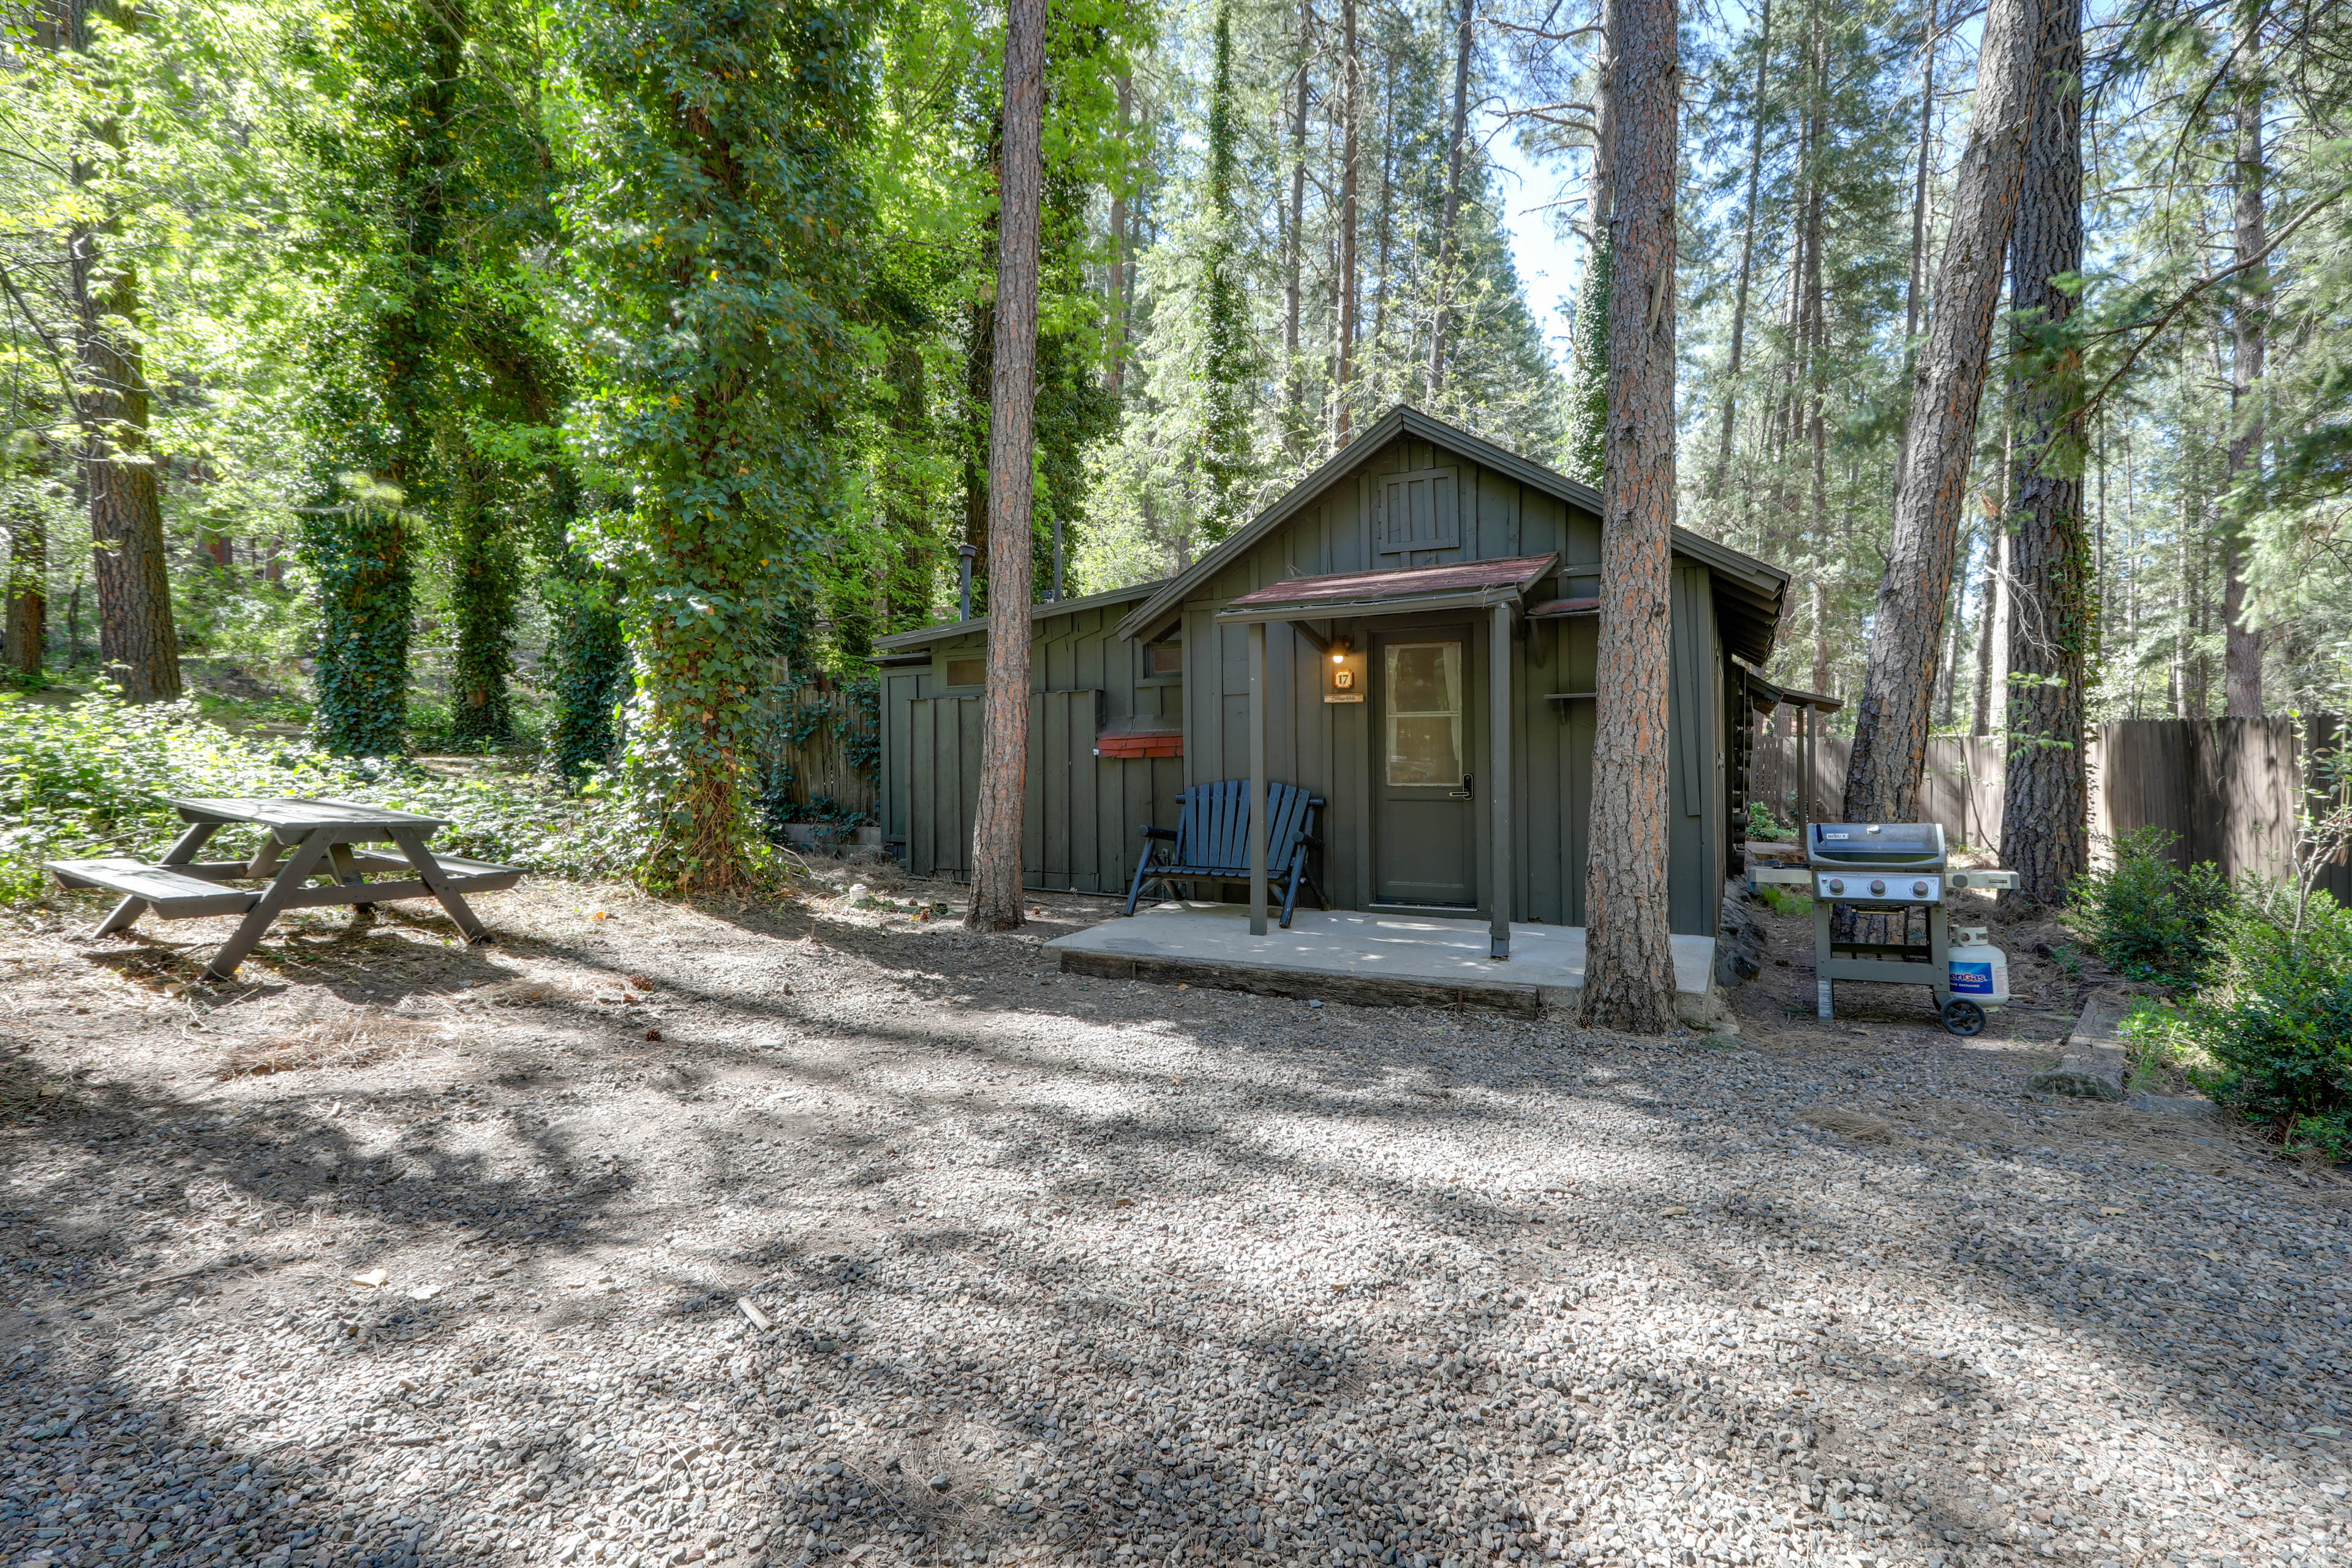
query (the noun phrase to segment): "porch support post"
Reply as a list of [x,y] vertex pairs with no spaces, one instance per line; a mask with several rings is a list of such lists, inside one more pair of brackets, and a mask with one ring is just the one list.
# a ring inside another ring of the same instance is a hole
[[1267,819],[1267,649],[1265,623],[1253,621],[1247,627],[1250,703],[1249,746],[1250,774],[1249,821],[1249,931],[1254,937],[1266,934],[1268,824]]
[[1511,839],[1512,816],[1512,605],[1505,601],[1493,605],[1489,662],[1490,744],[1488,802],[1490,814],[1490,959],[1507,960],[1510,955],[1510,928],[1517,869]]

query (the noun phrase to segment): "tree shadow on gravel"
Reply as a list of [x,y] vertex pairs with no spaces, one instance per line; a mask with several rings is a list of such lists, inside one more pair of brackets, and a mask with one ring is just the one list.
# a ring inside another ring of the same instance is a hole
[[[1714,1483],[1760,1505],[1789,1509],[1826,1543],[1878,1526],[1828,1526],[1840,1476],[1892,1473],[1867,1449],[1914,1400],[1954,1435],[1991,1436],[1988,1357],[1935,1359],[1895,1352],[1853,1308],[1765,1313],[1747,1265],[1759,1252],[1790,1276],[1847,1259],[1857,1294],[1940,1257],[1958,1308],[2042,1326],[2090,1325],[2107,1336],[2085,1349],[2120,1376],[2173,1371],[2159,1339],[2128,1348],[2155,1323],[2208,1326],[2233,1298],[2242,1331],[2287,1338],[2294,1302],[2246,1296],[2254,1278],[2242,1214],[2197,1199],[2198,1261],[1996,1237],[1986,1220],[1998,1194],[2037,1214],[2093,1205],[2098,1178],[2046,1141],[1908,1137],[1895,1116],[1792,1133],[1810,1168],[1914,1196],[1897,1219],[1867,1225],[1810,1192],[1756,1194],[1668,1222],[1670,1194],[1634,1181],[1580,1183],[1569,1195],[1457,1189],[1381,1167],[1370,1157],[1406,1131],[1469,1147],[1538,1130],[1580,1102],[1647,1125],[1646,1140],[1729,1177],[1740,1157],[1675,1115],[1721,1060],[1699,1050],[1596,1045],[1528,1051],[1517,1033],[1461,1021],[1219,995],[1034,985],[1051,956],[926,946],[848,928],[843,947],[935,1004],[976,989],[943,960],[994,963],[1025,1009],[1073,1024],[1159,1023],[1171,1057],[1189,1052],[1181,1089],[1147,1063],[1089,1062],[989,1037],[1004,1014],[979,1005],[959,1020],[828,1022],[821,996],[754,1014],[716,985],[699,989],[741,1013],[823,1031],[783,1053],[700,1047],[667,1091],[712,1119],[679,1119],[668,1133],[720,1193],[762,1195],[733,1133],[753,1117],[822,1183],[812,1192],[772,1190],[722,1250],[653,1271],[662,1323],[706,1327],[728,1347],[722,1375],[645,1354],[599,1385],[648,1401],[702,1405],[705,1426],[740,1452],[686,1456],[682,1440],[614,1459],[560,1363],[493,1339],[455,1287],[431,1301],[372,1302],[363,1342],[345,1305],[290,1308],[269,1300],[304,1259],[195,1300],[191,1312],[135,1293],[83,1305],[100,1284],[89,1268],[52,1308],[0,1318],[0,1355],[30,1394],[5,1461],[0,1551],[54,1552],[60,1565],[102,1561],[152,1523],[117,1513],[194,1461],[194,1513],[172,1522],[152,1562],[211,1561],[264,1519],[242,1554],[324,1552],[347,1510],[435,1495],[416,1510],[355,1523],[331,1560],[399,1567],[508,1559],[575,1540],[547,1521],[561,1498],[604,1509],[610,1532],[578,1559],[682,1560],[719,1534],[742,1556],[785,1564],[843,1556],[813,1548],[883,1546],[878,1559],[941,1562],[971,1550],[1081,1555],[1129,1543],[1147,1561],[1189,1551],[1213,1562],[1494,1554],[1594,1532],[1535,1484],[1571,1456],[1679,1474],[1696,1458],[1720,1466]],[[527,1241],[551,1259],[648,1240],[657,1222],[627,1167],[589,1159],[593,1139],[516,1122],[544,1179],[503,1178],[461,1144],[467,1123],[414,1129],[394,1152],[408,1183],[306,1104],[202,1131],[186,1106],[112,1090],[24,1089],[31,1058],[0,1054],[0,1107],[42,1119],[0,1135],[68,1139],[81,1159],[71,1178],[37,1189],[10,1187],[13,1216],[61,1211],[79,1237],[70,1250],[134,1271],[144,1231],[103,1205],[110,1186],[163,1152],[171,1181],[216,1183],[254,1210],[296,1211],[320,1198],[404,1237],[440,1237],[484,1253]],[[1193,1293],[1140,1254],[1093,1257],[1054,1227],[1174,1210],[1118,1205],[1122,1195],[1230,1206],[1254,1190],[1391,1211],[1420,1245],[1456,1242],[1488,1259],[1492,1279],[1443,1259],[1361,1268],[1328,1302]],[[375,1424],[320,1435],[224,1426],[196,1383],[162,1385],[149,1368],[210,1316],[232,1369],[239,1341],[312,1348],[320,1377],[367,1372],[382,1387],[356,1414]],[[1774,1377],[1712,1343],[1617,1345],[1575,1322],[1594,1274],[1695,1280],[1716,1321],[1801,1335],[1816,1360]],[[919,1171],[884,1152],[907,1129],[958,1137],[1001,1186],[971,1213],[917,1220],[896,1194]],[[1988,1483],[1944,1469],[1922,1480],[1935,1532],[1871,1544],[1911,1553],[1976,1547],[1997,1519],[1971,1502]],[[467,1397],[467,1358],[529,1365],[535,1382],[497,1388],[499,1446],[428,1440]],[[2229,1442],[2284,1408],[2280,1388],[2173,1391],[2171,1409]],[[671,1527],[702,1471],[756,1467],[764,1487],[727,1530]],[[821,1090],[886,1110],[882,1131],[839,1111],[761,1110],[736,1084]],[[551,1308],[587,1345],[604,1321],[594,1282]],[[1277,1144],[1252,1134],[1252,1118],[1353,1140]],[[736,1283],[772,1312],[775,1331],[758,1335],[730,1314]],[[384,1090],[376,1106],[422,1120],[447,1097]],[[608,954],[536,941],[528,951],[618,973]],[[669,1051],[610,1039],[592,1050],[654,1068]],[[876,1083],[870,1046],[935,1084]],[[213,1244],[260,1258],[298,1227]],[[1591,1353],[1565,1370],[1528,1357],[1538,1342]],[[1449,1435],[1467,1457],[1450,1469],[1431,1463],[1433,1436]],[[556,1003],[546,1017],[610,1028],[595,1010]],[[1935,1210],[1924,1199],[1979,1195],[1980,1209]],[[366,1259],[310,1258],[337,1281]],[[1791,1129],[1819,1105],[1775,1101]],[[1318,1518],[1275,1500],[1278,1489],[1324,1510]],[[1444,1300],[1414,1300],[1415,1288],[1444,1285]]]

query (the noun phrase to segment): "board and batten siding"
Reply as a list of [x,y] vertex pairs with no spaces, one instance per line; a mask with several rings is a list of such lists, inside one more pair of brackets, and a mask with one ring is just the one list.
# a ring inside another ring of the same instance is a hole
[[[1173,825],[1181,782],[1181,758],[1097,758],[1093,748],[1101,731],[1124,720],[1175,718],[1182,683],[1142,677],[1140,649],[1111,634],[1127,604],[1040,617],[1032,651],[1030,741],[1023,859],[1024,886],[1047,890],[1123,894],[1133,871],[1145,823]],[[937,644],[929,664],[883,672],[885,837],[904,844],[910,873],[961,879],[968,876],[980,765],[980,690],[946,684],[949,663],[985,657],[985,635],[973,634]]]
[[[1246,627],[1216,623],[1215,613],[1238,595],[1294,577],[1558,552],[1562,598],[1599,593],[1600,520],[1548,494],[1432,444],[1403,437],[1386,446],[1205,584],[1182,605],[1187,784],[1248,776],[1249,693]],[[1516,920],[1581,924],[1593,731],[1597,619],[1578,616],[1523,624],[1512,653]],[[1719,917],[1724,862],[1720,747],[1725,658],[1706,566],[1677,556],[1671,588],[1669,912],[1674,931],[1714,935]],[[1314,650],[1279,624],[1267,629],[1269,774],[1324,796],[1322,874],[1336,906],[1360,909],[1371,903],[1371,801],[1375,749],[1368,704],[1325,704]],[[1488,635],[1479,612],[1454,612],[1425,622],[1468,628],[1472,773],[1484,774]],[[1404,630],[1414,623],[1385,617],[1327,622],[1365,647],[1373,630]],[[1489,864],[1486,812],[1476,813],[1479,865]],[[1430,509],[1450,502],[1459,509],[1452,529]],[[1459,542],[1445,548],[1414,547],[1450,535]]]

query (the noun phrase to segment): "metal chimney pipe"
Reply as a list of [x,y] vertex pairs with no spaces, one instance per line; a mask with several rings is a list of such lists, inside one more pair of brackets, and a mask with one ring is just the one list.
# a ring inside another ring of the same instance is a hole
[[972,563],[977,553],[976,547],[968,542],[958,545],[961,581],[960,598],[960,620],[968,621],[971,619]]

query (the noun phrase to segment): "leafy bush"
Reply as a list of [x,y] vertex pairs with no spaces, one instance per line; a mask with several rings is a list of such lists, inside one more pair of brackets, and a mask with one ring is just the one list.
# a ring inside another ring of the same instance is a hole
[[2248,880],[2213,929],[2215,953],[2198,993],[2178,1006],[2157,1008],[2136,1018],[2133,1030],[2216,1101],[2271,1125],[2289,1141],[2317,1146],[2336,1158],[2352,1158],[2352,912],[2323,894],[2303,905],[2290,888]]
[[2214,955],[2213,935],[2217,921],[2232,907],[2231,888],[2210,862],[2181,868],[2168,858],[2174,836],[2160,828],[2144,826],[2114,841],[2114,865],[2090,870],[2076,879],[2074,891],[2077,924],[2089,946],[2105,963],[2127,977],[2175,984],[2191,984]]
[[1748,837],[1759,840],[1785,840],[1794,837],[1793,829],[1782,826],[1761,800],[1750,800],[1748,805]]
[[[394,762],[343,759],[235,735],[203,720],[190,702],[128,707],[106,693],[91,694],[67,709],[0,691],[0,902],[34,899],[52,884],[39,867],[43,860],[112,854],[159,855],[183,826],[163,796],[331,796],[447,818],[453,825],[436,835],[435,847],[545,873],[595,875],[624,874],[633,860],[635,837],[620,808],[595,791],[572,797],[533,782],[510,776],[446,777]],[[229,828],[219,841],[225,847],[238,841]]]

